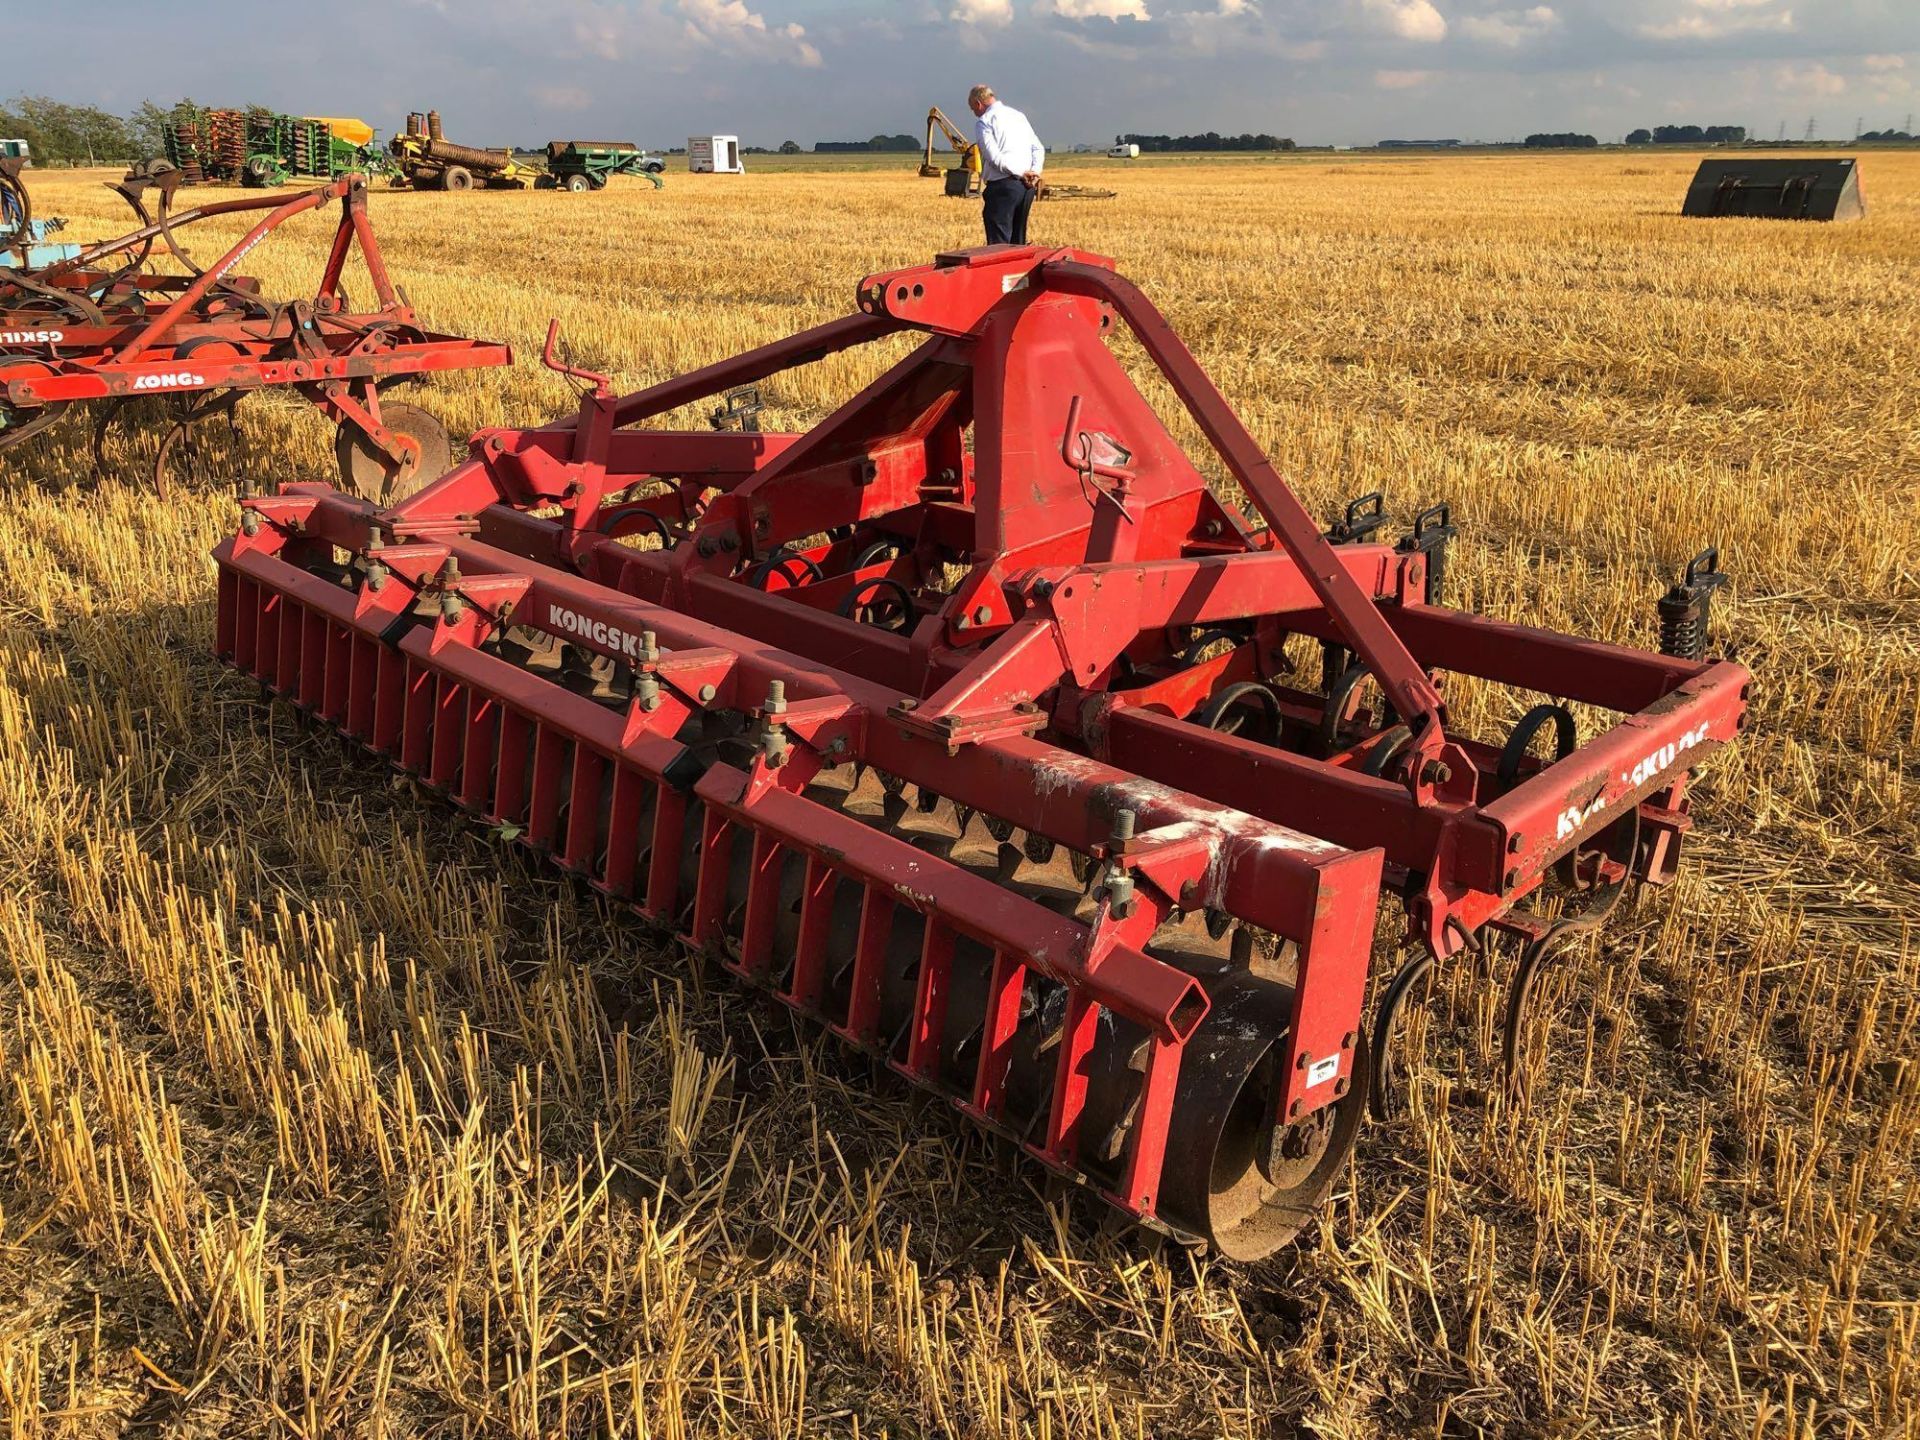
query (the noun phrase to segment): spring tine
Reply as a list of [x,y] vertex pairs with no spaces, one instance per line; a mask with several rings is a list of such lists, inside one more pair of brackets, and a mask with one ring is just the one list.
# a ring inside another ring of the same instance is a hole
[[894,906],[892,896],[878,885],[868,885],[863,895],[847,1017],[844,1026],[834,1026],[836,1032],[858,1045],[871,1045],[877,1040],[887,943],[890,935]]
[[1080,1126],[1085,1110],[1088,1085],[1087,1065],[1097,1033],[1099,1007],[1077,989],[1069,989],[1043,1151],[1054,1162],[1071,1166],[1077,1162]]
[[355,634],[351,640],[348,690],[343,729],[348,735],[363,742],[369,739],[373,731],[378,695],[380,645],[374,640]]
[[235,665],[250,674],[258,675],[259,638],[263,611],[278,598],[270,594],[263,594],[258,583],[244,576],[237,578],[233,640],[233,652]]
[[548,725],[536,724],[531,802],[527,831],[528,843],[538,848],[551,848],[556,837],[561,799],[561,777],[568,740],[563,733]]
[[583,872],[589,872],[595,860],[599,834],[601,779],[606,763],[605,757],[583,745],[575,744],[573,770],[568,802],[566,830],[559,863],[566,868]]
[[833,903],[838,877],[836,872],[818,857],[809,855],[803,887],[799,936],[793,968],[786,997],[796,1008],[817,1013],[822,993],[831,932]]
[[278,592],[262,592],[257,613],[255,643],[255,662],[251,672],[270,686],[276,683],[278,669],[278,643],[282,610],[286,602]]
[[344,716],[349,682],[353,631],[349,628],[322,616],[324,655],[323,677],[317,706],[320,718],[336,723]]
[[322,613],[302,607],[299,635],[299,655],[297,685],[299,703],[312,711],[319,711],[324,697],[326,670],[328,621]]
[[270,686],[276,683],[278,671],[278,643],[284,599],[278,592],[262,592],[256,618],[255,657],[252,673]]
[[904,1069],[913,1078],[931,1080],[939,1070],[941,1042],[944,1034],[950,975],[955,951],[956,932],[930,914],[926,920]]
[[428,757],[433,707],[436,696],[436,674],[430,669],[410,659],[406,662],[405,705],[398,763],[403,770],[416,774],[423,769]]
[[683,792],[668,785],[658,785],[655,791],[654,821],[649,853],[648,877],[644,910],[649,917],[664,922],[674,914],[679,901],[682,861],[681,841],[688,801]]
[[519,823],[524,817],[527,788],[527,761],[535,722],[520,711],[508,708],[502,714],[496,787],[489,818],[499,823]]
[[398,652],[384,645],[375,644],[372,714],[369,743],[374,750],[383,754],[392,754],[402,733],[405,705],[407,661]]
[[464,807],[477,812],[485,810],[493,785],[493,764],[501,710],[500,702],[479,690],[470,694],[458,799]]
[[632,895],[640,848],[640,831],[648,783],[638,772],[625,765],[616,765],[609,808],[607,854],[599,884],[610,895],[624,900]]
[[722,812],[708,806],[704,817],[694,911],[690,940],[698,949],[718,948],[723,938],[725,908],[730,877],[733,826]]
[[466,685],[443,677],[439,683],[428,772],[426,778],[428,784],[438,789],[447,790],[453,787],[465,741],[468,722]]
[[216,654],[223,657],[231,657],[244,668],[246,662],[238,654],[237,636],[240,623],[240,607],[249,582],[235,572],[221,566],[217,574],[216,623]]
[[1006,1083],[1012,1056],[1012,1043],[1019,1026],[1027,969],[1023,961],[1003,950],[996,951],[993,972],[989,985],[979,1061],[968,1111],[984,1121],[997,1124],[1004,1113],[1006,1102]]
[[742,931],[739,964],[727,967],[753,980],[763,980],[771,966],[773,943],[785,850],[771,834],[757,831],[754,836],[749,872],[746,908]]
[[1157,1038],[1152,1039],[1145,1076],[1133,1112],[1126,1166],[1116,1197],[1123,1206],[1146,1214],[1153,1211],[1163,1165],[1178,1074],[1185,1042]]
[[299,605],[283,595],[280,599],[272,649],[273,671],[273,687],[282,696],[292,695],[298,671],[300,625],[301,621]]

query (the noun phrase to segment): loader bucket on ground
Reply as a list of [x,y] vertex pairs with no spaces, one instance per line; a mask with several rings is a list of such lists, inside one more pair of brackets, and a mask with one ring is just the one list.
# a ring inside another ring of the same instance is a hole
[[1854,158],[1790,159],[1731,158],[1702,160],[1687,193],[1682,212],[1684,216],[1832,220],[1860,219],[1866,213]]

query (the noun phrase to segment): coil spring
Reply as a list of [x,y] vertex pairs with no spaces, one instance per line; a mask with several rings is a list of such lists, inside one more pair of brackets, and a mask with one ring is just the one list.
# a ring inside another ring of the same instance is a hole
[[1697,661],[1705,657],[1707,634],[1707,598],[1703,596],[1697,598],[1688,592],[1677,587],[1660,600],[1658,607],[1659,617],[1659,644],[1661,653],[1668,656]]
[[1727,582],[1727,576],[1718,570],[1718,551],[1716,547],[1704,551],[1688,564],[1682,578],[1660,600],[1657,607],[1661,654],[1693,661],[1705,660],[1709,636],[1711,600],[1714,591]]

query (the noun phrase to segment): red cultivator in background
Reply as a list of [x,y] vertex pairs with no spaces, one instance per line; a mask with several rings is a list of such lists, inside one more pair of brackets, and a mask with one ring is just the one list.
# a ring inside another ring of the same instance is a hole
[[[1004,246],[866,280],[854,315],[625,398],[594,376],[577,417],[538,429],[481,431],[466,462],[390,510],[315,484],[244,502],[241,533],[219,547],[218,651],[239,669],[811,1017],[1133,1216],[1255,1258],[1290,1238],[1324,1194],[1352,1145],[1370,1081],[1362,1008],[1382,888],[1398,899],[1419,958],[1389,986],[1373,1027],[1376,1048],[1392,1043],[1394,1011],[1421,969],[1504,930],[1528,944],[1508,1024],[1518,1031],[1527,982],[1556,939],[1594,923],[1629,881],[1669,881],[1686,827],[1688,771],[1740,729],[1748,674],[1701,658],[1711,576],[1693,575],[1662,604],[1663,656],[1490,620],[1436,603],[1450,525],[1430,515],[1398,546],[1369,542],[1364,510],[1329,543],[1152,305],[1098,256]],[[746,412],[736,388],[902,330],[928,338],[807,434],[627,429],[701,397],[736,391],[715,421]],[[1116,319],[1128,325],[1265,522],[1258,530],[1208,488],[1103,343]],[[1559,698],[1487,744],[1453,734],[1437,676],[1445,670]],[[1623,716],[1582,744],[1566,701]],[[1529,913],[1550,883],[1563,919]],[[1554,755],[1532,753],[1550,723]]]
[[[169,214],[177,172],[164,179],[159,217],[149,220],[137,186],[118,187],[146,223],[124,236],[87,247],[73,258],[31,271],[0,269],[0,451],[26,440],[77,401],[102,401],[94,437],[97,461],[109,426],[131,402],[151,397],[172,404],[154,467],[155,485],[164,493],[169,460],[196,423],[231,412],[244,395],[265,387],[291,387],[338,425],[337,458],[342,482],[372,500],[390,500],[446,468],[451,453],[445,428],[412,404],[381,400],[381,390],[394,382],[438,371],[510,363],[508,347],[426,332],[392,284],[368,219],[364,178],[353,175],[285,200],[268,196],[222,202]],[[233,275],[239,262],[284,221],[334,200],[342,201],[339,223],[319,287],[310,300],[280,303],[263,300],[257,282]],[[178,242],[177,231],[210,217],[256,210],[269,212],[215,263],[202,270]],[[377,309],[356,313],[341,286],[343,268],[356,241],[374,285]],[[142,269],[158,238],[190,273],[171,277]]]

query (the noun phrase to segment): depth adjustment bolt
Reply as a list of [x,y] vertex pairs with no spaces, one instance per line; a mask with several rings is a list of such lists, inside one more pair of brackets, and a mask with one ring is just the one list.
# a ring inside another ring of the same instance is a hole
[[1434,785],[1443,785],[1449,782],[1452,776],[1451,767],[1443,761],[1429,760],[1422,767],[1420,777],[1423,783]]
[[362,567],[365,584],[368,592],[377,593],[383,589],[391,572],[377,557],[384,546],[382,530],[377,521],[368,524],[368,532],[365,544],[366,559]]
[[784,681],[776,679],[769,681],[768,694],[762,708],[761,737],[761,748],[769,768],[778,768],[786,762],[790,746],[781,718],[787,708]]
[[1130,914],[1135,894],[1135,878],[1114,857],[1122,856],[1135,833],[1137,819],[1136,812],[1128,807],[1114,812],[1104,886],[1108,898],[1110,913],[1116,918],[1124,919]]
[[643,671],[634,678],[633,693],[641,711],[649,713],[658,709],[661,703],[660,686],[656,676],[650,672]]
[[456,557],[449,556],[444,564],[440,577],[441,592],[440,611],[442,622],[449,625],[456,623],[464,613],[465,602],[455,589],[461,578]]
[[250,537],[257,535],[261,527],[261,517],[259,511],[249,508],[244,508],[241,515],[241,528],[244,534]]
[[645,629],[642,633],[637,659],[643,664],[648,665],[657,664],[659,657],[659,653],[655,631]]

